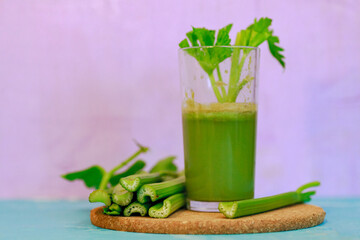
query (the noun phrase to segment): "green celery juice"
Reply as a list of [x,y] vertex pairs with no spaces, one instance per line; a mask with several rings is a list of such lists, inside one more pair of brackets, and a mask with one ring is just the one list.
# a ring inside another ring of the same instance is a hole
[[183,125],[185,167],[187,196],[189,200],[214,202],[221,201],[230,201],[253,198],[254,194],[254,178],[255,156],[256,132],[256,106],[243,103],[231,103],[223,104],[225,108],[220,104],[209,105],[191,110],[183,108],[183,113],[182,117]]

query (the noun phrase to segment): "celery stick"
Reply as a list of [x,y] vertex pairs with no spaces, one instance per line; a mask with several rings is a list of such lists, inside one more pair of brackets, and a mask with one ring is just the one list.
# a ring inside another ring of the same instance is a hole
[[159,182],[161,181],[161,177],[159,173],[152,173],[150,174],[141,174],[131,175],[127,177],[123,178],[120,179],[120,184],[127,190],[131,192],[134,192],[138,190],[141,186],[145,184]]
[[145,216],[148,212],[149,208],[151,207],[151,203],[148,203],[142,204],[138,202],[133,202],[124,209],[124,216],[128,217],[137,213],[141,215],[139,216]]
[[133,198],[133,192],[130,192],[125,189],[119,184],[115,186],[112,193],[112,201],[117,204],[121,206],[126,206],[130,204]]
[[137,160],[136,162],[131,165],[128,169],[123,172],[122,172],[111,177],[109,181],[112,186],[114,186],[118,184],[121,178],[129,176],[134,174],[138,174],[139,172],[140,171],[145,167],[146,163],[142,160]]
[[166,181],[174,179],[178,177],[179,177],[178,173],[173,171],[160,171],[159,173],[161,177],[162,181]]
[[180,208],[184,206],[185,206],[185,194],[181,193],[178,193],[167,198],[162,202],[159,203],[155,205],[149,209],[149,215],[150,217],[159,218],[165,218],[167,217]]
[[112,194],[114,189],[114,187],[111,187],[103,190],[105,191],[109,194]]
[[104,190],[94,190],[89,196],[89,202],[99,202],[103,203],[107,206],[109,206],[111,205],[111,201],[110,194],[109,194]]
[[118,205],[113,203],[111,206],[104,208],[104,214],[115,216],[117,216],[121,214],[121,207]]
[[311,182],[300,187],[294,192],[290,192],[262,198],[245,200],[232,202],[219,202],[219,210],[228,218],[235,218],[264,212],[291,205],[298,203],[309,201],[311,200],[311,196],[317,192],[313,191],[302,193],[302,191],[308,188],[318,186],[321,184],[318,182]]
[[181,177],[171,180],[159,183],[156,183],[143,185],[137,193],[137,199],[140,203],[144,203],[152,201],[153,202],[166,197],[179,193],[183,192],[185,189],[185,178],[186,177],[182,176]]

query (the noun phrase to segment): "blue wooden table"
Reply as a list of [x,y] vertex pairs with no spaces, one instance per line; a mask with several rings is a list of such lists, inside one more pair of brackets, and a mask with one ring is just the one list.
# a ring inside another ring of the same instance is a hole
[[196,240],[211,239],[216,240],[225,239],[263,239],[272,240],[277,239],[296,240],[313,239],[311,240],[324,239],[345,239],[349,240],[356,239],[360,239],[360,198],[348,198],[344,199],[332,198],[322,198],[311,201],[312,204],[323,207],[327,214],[324,223],[316,227],[301,230],[273,233],[230,235],[171,235],[151,234],[120,232],[97,228],[90,223],[89,214],[90,210],[95,207],[101,205],[91,204],[85,201],[50,201],[0,200],[0,239],[12,240],[13,239],[75,239],[80,240],[85,239],[89,240],[94,239],[152,239],[160,240],[177,239]]

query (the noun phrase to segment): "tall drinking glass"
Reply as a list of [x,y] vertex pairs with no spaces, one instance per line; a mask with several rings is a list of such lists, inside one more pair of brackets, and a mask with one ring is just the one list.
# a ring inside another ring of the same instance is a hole
[[[260,52],[258,48],[250,47],[226,46],[217,46],[213,47],[194,47],[179,49],[180,74],[182,91],[182,119],[187,198],[187,208],[191,210],[214,212],[218,212],[218,202],[239,200],[253,198],[254,192],[255,151],[256,135],[257,107],[256,94]],[[218,64],[216,51],[223,52],[225,48],[229,56]],[[209,65],[212,61],[214,65]]]

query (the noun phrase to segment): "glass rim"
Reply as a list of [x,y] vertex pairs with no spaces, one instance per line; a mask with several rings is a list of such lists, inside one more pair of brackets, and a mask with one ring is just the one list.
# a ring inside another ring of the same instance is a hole
[[251,49],[255,50],[260,49],[259,47],[245,46],[232,46],[216,45],[214,46],[193,46],[189,47],[179,48],[178,51],[191,49],[208,48],[228,48],[245,49]]

